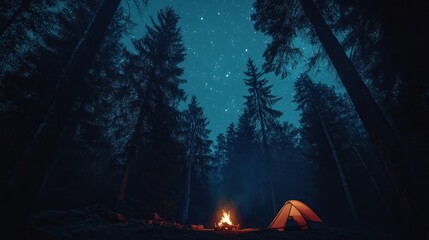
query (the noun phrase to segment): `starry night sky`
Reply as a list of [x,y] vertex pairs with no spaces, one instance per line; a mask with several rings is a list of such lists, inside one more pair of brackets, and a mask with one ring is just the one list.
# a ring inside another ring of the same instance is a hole
[[[264,60],[262,55],[270,38],[254,30],[250,16],[253,11],[252,4],[255,0],[149,0],[148,5],[140,12],[134,9],[130,10],[132,18],[137,25],[132,31],[128,39],[124,39],[125,44],[131,48],[130,41],[132,37],[138,38],[144,35],[145,31],[144,25],[149,24],[149,16],[155,17],[158,10],[171,5],[181,18],[179,23],[187,51],[186,59],[182,66],[185,70],[184,78],[188,82],[182,86],[189,96],[196,95],[210,123],[211,136],[212,140],[220,133],[225,132],[228,125],[232,122],[236,122],[242,111],[244,98],[248,93],[244,83],[244,73],[248,57],[252,58],[260,70]],[[273,94],[283,98],[274,107],[284,113],[281,120],[285,120],[299,127],[299,113],[296,109],[296,105],[292,102],[294,93],[293,88],[294,81],[304,70],[304,61],[296,67],[289,67],[290,73],[285,80],[270,73],[265,76],[273,86]],[[309,75],[316,81],[335,83],[335,75],[325,69],[324,71]],[[313,52],[313,47],[298,37],[295,42],[303,51],[305,56]],[[123,6],[128,9],[127,5]]]

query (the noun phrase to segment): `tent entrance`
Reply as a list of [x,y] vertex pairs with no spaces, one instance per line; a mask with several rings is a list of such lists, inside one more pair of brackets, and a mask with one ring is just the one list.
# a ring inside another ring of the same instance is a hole
[[322,221],[313,210],[312,210],[305,204],[299,201],[295,200],[290,200],[285,203],[271,223],[268,228],[272,229],[276,229],[282,232],[286,228],[292,227],[291,228],[303,230],[304,229],[308,229],[308,225],[307,221],[322,222]]

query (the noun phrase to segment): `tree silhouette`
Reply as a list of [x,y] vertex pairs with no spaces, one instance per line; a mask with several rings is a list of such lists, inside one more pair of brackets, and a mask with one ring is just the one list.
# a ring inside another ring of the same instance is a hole
[[364,82],[362,78],[345,52],[338,40],[334,35],[315,4],[313,0],[302,0],[274,1],[258,0],[253,4],[256,11],[251,17],[255,21],[254,27],[268,35],[273,36],[272,42],[268,45],[264,55],[266,62],[264,65],[265,70],[272,71],[285,77],[287,64],[301,54],[300,49],[293,47],[292,42],[294,37],[303,29],[309,27],[314,30],[315,35],[314,42],[317,38],[323,47],[337,72],[342,82],[374,145],[378,149],[379,158],[383,161],[387,171],[394,185],[402,206],[403,212],[407,213],[409,209],[409,197],[404,188],[404,179],[400,177],[404,165],[403,152],[399,140],[391,126],[381,111]]
[[[245,74],[248,78],[244,80],[247,87],[248,85],[249,96],[245,96],[246,100],[245,104],[249,112],[252,121],[258,123],[262,136],[262,143],[265,155],[266,167],[266,171],[270,172],[274,166],[270,155],[267,138],[267,129],[275,123],[276,119],[280,117],[282,113],[272,108],[273,105],[281,99],[271,94],[271,89],[272,85],[267,85],[269,81],[263,78],[263,73],[258,71],[252,60],[250,58],[247,64],[247,70]],[[269,178],[268,183],[270,187],[271,197],[273,212],[275,214],[277,210],[276,205],[275,194],[271,178]]]
[[183,211],[182,222],[185,223],[188,221],[189,210],[191,194],[191,179],[192,173],[197,174],[201,174],[207,171],[207,168],[212,159],[210,145],[211,147],[212,142],[209,138],[210,130],[207,129],[208,123],[207,118],[204,116],[203,109],[199,107],[195,96],[192,96],[190,104],[183,114],[184,122],[184,126],[182,130],[184,134],[184,144],[186,151],[186,163],[187,173],[186,180],[185,203]]

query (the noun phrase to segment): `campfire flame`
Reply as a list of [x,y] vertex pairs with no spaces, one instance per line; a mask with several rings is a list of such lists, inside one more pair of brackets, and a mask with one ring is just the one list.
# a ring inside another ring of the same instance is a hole
[[225,210],[222,210],[223,214],[222,215],[221,221],[218,224],[218,226],[221,226],[227,224],[227,225],[231,225],[231,226],[233,225],[231,220],[230,217],[230,211],[226,212]]

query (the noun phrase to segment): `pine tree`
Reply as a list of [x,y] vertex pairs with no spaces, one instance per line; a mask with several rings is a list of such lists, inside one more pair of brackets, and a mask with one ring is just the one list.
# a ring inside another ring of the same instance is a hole
[[[426,44],[429,40],[427,32],[429,26],[428,21],[425,21],[428,2],[421,2],[414,4],[409,4],[404,0],[394,1],[379,0],[381,1],[369,1],[363,4],[359,1],[352,1],[348,2],[334,1],[334,8],[340,10],[341,14],[334,13],[332,28],[340,32],[347,33],[342,43],[347,50],[352,50],[352,54],[355,65],[361,68],[377,94],[384,111],[400,137],[405,153],[405,160],[401,163],[393,163],[403,183],[407,184],[412,203],[413,209],[421,209],[429,200],[427,196],[420,194],[419,189],[427,189],[429,181],[427,173],[428,163],[426,157],[429,153],[429,106],[429,87],[427,83],[428,69],[420,65],[427,60],[429,49]],[[409,210],[413,217],[405,217],[401,219],[416,220],[410,225],[416,231],[409,231],[418,236],[428,234],[422,229],[427,229],[428,225],[425,219],[428,213],[417,210]]]
[[[58,83],[58,78],[71,55],[74,47],[78,42],[81,35],[96,8],[92,8],[85,3],[67,4],[63,7],[68,11],[61,12],[49,13],[51,16],[45,21],[42,19],[37,18],[33,21],[40,21],[45,24],[50,24],[59,30],[54,34],[40,31],[41,36],[37,38],[37,46],[27,51],[11,54],[11,49],[0,50],[4,53],[4,57],[8,56],[13,57],[18,57],[23,61],[15,63],[16,69],[10,69],[6,66],[12,62],[0,59],[0,62],[4,62],[0,75],[5,75],[1,78],[0,91],[0,108],[2,109],[0,115],[0,155],[2,167],[0,169],[9,171],[11,166],[21,157],[23,151],[28,147],[28,143],[36,132],[38,125],[43,118],[43,114],[47,112],[49,108],[49,104],[55,91],[55,87]],[[24,44],[29,39],[24,39],[18,44]],[[43,16],[48,13],[43,11],[38,13]],[[18,24],[21,28],[29,30],[24,26]],[[76,14],[81,17],[75,18]],[[5,40],[0,42],[5,44]],[[51,20],[56,23],[50,23]]]
[[[254,27],[259,30],[269,35],[274,36],[272,42],[268,45],[264,55],[266,59],[265,70],[272,71],[285,77],[286,75],[286,65],[292,59],[301,54],[300,49],[293,47],[292,43],[293,39],[299,31],[308,27],[309,22],[315,34],[314,39],[318,39],[329,57],[352,101],[354,106],[362,121],[373,143],[376,148],[380,158],[384,163],[401,202],[401,205],[404,213],[408,212],[409,208],[409,198],[403,185],[405,180],[398,177],[405,165],[404,162],[403,150],[393,128],[391,126],[381,111],[361,77],[339,42],[330,29],[313,0],[292,0],[280,2],[274,1],[257,0],[254,4],[256,11],[251,17],[255,22]],[[278,33],[281,28],[281,34]]]
[[210,130],[207,129],[208,123],[207,119],[204,115],[203,108],[199,107],[195,96],[192,96],[190,104],[183,114],[184,122],[184,126],[183,130],[184,134],[184,144],[186,151],[186,162],[187,174],[186,181],[185,204],[183,212],[182,221],[184,223],[188,222],[191,193],[191,176],[196,174],[200,175],[205,172],[206,172],[212,157],[210,147],[212,142],[209,138]]
[[14,71],[20,68],[28,69],[35,63],[27,60],[23,55],[31,53],[35,54],[40,47],[46,47],[45,43],[43,38],[47,36],[56,36],[60,32],[51,27],[57,25],[56,20],[57,16],[63,14],[57,10],[57,1],[49,0],[34,1],[26,0],[24,1],[0,1],[0,50],[2,53],[0,56],[1,69],[0,67],[0,77],[9,71]]
[[232,173],[235,179],[232,183],[234,187],[233,192],[239,202],[242,198],[250,200],[241,203],[239,207],[243,212],[243,217],[245,217],[250,224],[258,225],[268,221],[271,216],[269,212],[267,204],[268,200],[266,195],[267,183],[264,179],[266,175],[265,169],[266,161],[263,149],[261,150],[260,136],[257,127],[256,122],[252,119],[252,115],[248,108],[244,107],[243,113],[239,117],[236,130],[236,153],[235,168],[232,169]]
[[[271,94],[272,85],[267,85],[269,81],[263,78],[263,73],[258,71],[252,60],[249,58],[247,65],[247,70],[244,74],[248,77],[245,81],[246,86],[248,86],[249,96],[245,96],[246,100],[245,104],[249,111],[252,121],[258,123],[262,136],[262,145],[265,156],[267,176],[273,169],[273,164],[269,150],[267,136],[267,129],[271,127],[282,114],[282,113],[272,108],[273,105],[281,99]],[[273,213],[277,213],[275,194],[271,178],[269,178],[268,183],[270,188]]]
[[[85,77],[84,88],[78,95],[63,135],[56,158],[58,158],[57,163],[47,175],[45,182],[47,186],[41,186],[46,197],[37,201],[42,203],[45,200],[58,202],[56,206],[73,207],[73,204],[79,205],[89,204],[96,201],[113,207],[115,202],[114,192],[117,179],[117,174],[115,170],[116,164],[113,154],[117,139],[113,141],[110,137],[111,131],[120,128],[125,128],[118,122],[112,121],[116,114],[115,110],[116,106],[123,103],[124,99],[115,97],[117,85],[124,80],[120,77],[121,67],[120,63],[124,56],[118,53],[125,51],[120,41],[130,25],[121,9],[116,13],[105,38],[90,68],[89,74]],[[61,189],[64,194],[51,194],[53,190]],[[74,200],[67,201],[63,196],[77,196]]]
[[235,161],[236,148],[236,144],[237,136],[236,127],[234,123],[232,122],[228,125],[226,133],[227,153],[228,162]]
[[[8,185],[2,200],[2,207],[9,217],[8,226],[9,232],[13,233],[22,227],[26,226],[28,218],[30,214],[32,205],[43,181],[44,177],[57,149],[60,136],[65,127],[67,120],[80,87],[82,87],[83,79],[107,31],[108,27],[121,0],[104,0],[93,19],[88,25],[86,33],[81,40],[76,46],[70,59],[66,66],[55,91],[54,98],[50,105],[48,112],[46,113],[29,145],[22,158],[8,177]],[[19,207],[12,207],[17,202],[23,202]]]
[[217,174],[218,174],[223,171],[224,166],[228,163],[228,160],[229,162],[227,151],[228,153],[228,148],[226,139],[225,135],[221,133],[216,138],[216,143],[214,147],[214,163],[216,167],[217,171],[216,170]]
[[228,199],[234,199],[238,191],[237,190],[239,185],[238,178],[238,174],[234,174],[238,169],[237,144],[238,146],[236,127],[235,123],[231,123],[227,126],[225,141],[226,139],[226,149],[225,149],[227,161],[225,166],[222,171],[223,179],[223,184],[221,184],[221,188],[222,188],[221,192],[224,194],[223,198]]
[[[131,81],[135,82],[138,95],[138,110],[137,119],[132,133],[124,150],[126,160],[124,173],[118,200],[119,205],[124,198],[127,186],[126,182],[135,185],[132,196],[128,196],[133,199],[146,199],[145,192],[138,188],[144,183],[145,176],[141,173],[149,171],[144,164],[153,164],[153,159],[148,162],[145,158],[151,159],[157,150],[161,151],[161,146],[165,144],[165,148],[172,147],[169,153],[164,151],[159,155],[160,161],[167,161],[167,155],[171,153],[170,161],[177,160],[179,150],[178,134],[179,130],[178,121],[179,117],[178,104],[185,99],[185,93],[179,86],[186,81],[181,78],[184,69],[178,66],[185,58],[183,42],[178,24],[179,18],[172,8],[167,8],[158,12],[157,22],[151,17],[152,26],[146,26],[147,34],[141,39],[135,40],[133,44],[137,51],[137,55],[130,56],[129,61],[126,67],[127,75],[131,77]],[[152,198],[150,203],[156,205],[156,198]],[[152,167],[159,168],[158,164]],[[165,183],[170,182],[166,178]],[[165,211],[170,208],[166,206]],[[172,144],[167,147],[167,143]]]
[[303,111],[301,120],[302,128],[302,133],[305,138],[317,148],[309,151],[313,152],[313,158],[318,159],[321,165],[326,164],[327,159],[325,159],[324,154],[331,156],[335,163],[336,171],[339,175],[341,185],[346,197],[347,203],[356,225],[359,220],[354,199],[351,192],[349,181],[345,175],[344,164],[340,159],[340,150],[343,144],[347,139],[347,135],[344,122],[341,117],[344,106],[340,100],[332,90],[321,84],[317,85],[312,82],[308,76],[304,75],[298,79],[295,85],[296,94],[295,100],[298,104],[298,109]]
[[[0,38],[4,32],[15,22],[16,22],[17,18],[30,8],[32,1],[29,0],[25,0],[21,2],[21,3],[13,12],[10,16],[10,17],[4,20],[0,26]],[[44,1],[40,1],[36,3],[39,6],[37,7],[41,6],[44,8],[50,7],[54,4],[52,0],[45,1],[47,0]],[[11,7],[9,4],[11,3],[4,4],[10,6],[0,6],[0,8],[5,8],[5,10]],[[10,4],[13,6],[15,4]]]

